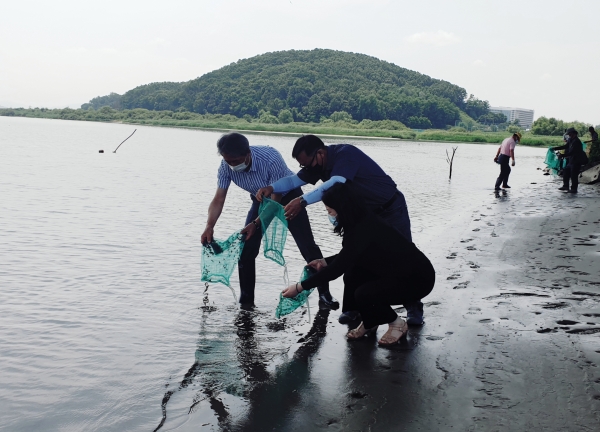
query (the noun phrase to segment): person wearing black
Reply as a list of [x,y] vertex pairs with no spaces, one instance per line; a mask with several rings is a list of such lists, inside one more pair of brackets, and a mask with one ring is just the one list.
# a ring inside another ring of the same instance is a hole
[[282,293],[284,297],[294,297],[305,289],[309,289],[353,271],[359,270],[361,278],[354,280],[345,280],[344,295],[344,304],[351,301],[351,306],[359,311],[362,321],[357,328],[348,332],[347,339],[354,340],[375,331],[378,325],[389,324],[389,328],[379,342],[380,345],[391,345],[398,342],[408,331],[407,323],[396,314],[391,305],[411,303],[422,299],[432,291],[435,281],[435,271],[430,261],[417,247],[397,230],[369,210],[360,197],[353,193],[347,184],[336,184],[325,192],[322,199],[328,211],[330,220],[335,226],[334,231],[343,237],[342,249],[337,255],[313,261],[308,265],[319,271],[303,281],[289,286]]
[[[282,193],[309,183],[316,184],[320,179],[323,183],[310,192],[290,201],[285,207],[286,217],[291,220],[305,207],[321,200],[324,193],[335,184],[346,183],[362,200],[368,209],[378,215],[395,228],[410,241],[412,241],[410,220],[404,195],[399,191],[396,184],[375,161],[353,145],[345,144],[325,145],[321,139],[314,135],[305,135],[297,140],[291,154],[300,164],[301,170],[295,175],[282,178],[267,187],[258,190],[256,196],[259,201],[273,193]],[[423,304],[417,299],[414,303],[404,304],[407,311],[409,325],[423,325]],[[343,303],[342,313],[339,318],[340,323],[349,323],[359,318],[356,310]]]
[[[567,165],[563,171],[563,186],[559,190],[570,193],[576,194],[578,189],[578,178],[581,168],[581,166],[587,163],[587,156],[583,149],[583,145],[578,136],[578,132],[573,128],[568,128],[567,132],[569,139],[564,146],[556,147],[552,148],[553,151],[561,150],[565,149],[565,153],[561,157],[567,159]],[[569,189],[569,179],[571,183],[571,187]]]
[[588,152],[589,156],[589,163],[595,162],[600,160],[600,144],[597,132],[594,127],[590,126],[588,130],[591,136],[591,139],[583,142],[590,145],[590,148]]

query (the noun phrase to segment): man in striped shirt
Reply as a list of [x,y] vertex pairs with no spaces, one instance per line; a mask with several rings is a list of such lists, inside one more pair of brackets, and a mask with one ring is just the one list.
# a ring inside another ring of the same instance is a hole
[[[293,174],[278,151],[270,147],[262,146],[250,146],[246,137],[238,133],[231,133],[222,136],[217,143],[218,150],[223,159],[217,175],[217,190],[215,196],[209,206],[207,224],[201,238],[203,244],[213,241],[214,227],[223,209],[228,189],[232,181],[238,186],[250,193],[251,204],[242,234],[247,236],[238,265],[241,295],[239,300],[242,307],[251,307],[254,302],[255,280],[255,260],[258,255],[262,233],[258,211],[260,204],[255,197],[257,191],[282,178]],[[315,242],[306,210],[302,208],[293,220],[288,221],[288,227],[304,259],[308,262],[324,257]],[[338,309],[339,303],[330,295],[328,283],[318,287],[320,305],[334,309]],[[285,206],[292,200],[302,195],[302,188],[298,187],[285,193],[273,194],[272,198]]]

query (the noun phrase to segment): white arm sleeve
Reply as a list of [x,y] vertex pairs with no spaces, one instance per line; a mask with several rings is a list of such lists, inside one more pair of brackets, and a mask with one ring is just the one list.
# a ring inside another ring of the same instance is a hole
[[329,180],[323,183],[312,191],[308,193],[303,195],[303,197],[309,205],[317,202],[321,200],[324,192],[337,183],[345,183],[347,178],[340,176],[332,176]]
[[273,187],[273,193],[284,193],[306,184],[307,183],[303,181],[296,175],[284,177],[278,180],[269,186]]

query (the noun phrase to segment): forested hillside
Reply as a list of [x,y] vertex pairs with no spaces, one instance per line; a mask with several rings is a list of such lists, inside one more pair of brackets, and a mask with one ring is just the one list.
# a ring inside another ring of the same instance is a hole
[[[240,117],[249,116],[267,121],[271,118],[276,122],[317,122],[336,113],[342,116],[346,113],[355,120],[396,120],[414,128],[443,128],[459,120],[461,109],[476,119],[489,113],[489,104],[473,97],[467,98],[466,90],[451,83],[433,78],[366,55],[321,49],[308,51],[287,51],[268,53],[236,62],[188,82],[180,83],[154,83],[137,87],[127,92],[117,101],[111,99],[111,107],[119,109],[145,108],[151,110],[189,111],[201,114],[230,114]],[[99,97],[81,108],[97,107]]]

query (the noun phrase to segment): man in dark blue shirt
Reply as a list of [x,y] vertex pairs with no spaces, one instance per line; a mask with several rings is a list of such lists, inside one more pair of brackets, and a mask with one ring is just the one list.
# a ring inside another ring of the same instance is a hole
[[[398,190],[395,182],[382,169],[377,163],[359,149],[349,144],[325,145],[321,139],[314,135],[307,135],[298,139],[291,154],[300,164],[301,170],[295,175],[282,178],[265,188],[259,189],[256,196],[259,201],[273,193],[281,193],[309,183],[316,184],[320,179],[323,183],[312,191],[290,201],[285,207],[286,217],[291,220],[305,207],[321,200],[323,193],[335,183],[348,183],[352,190],[364,200],[368,208],[398,230],[403,236],[412,241],[409,216],[404,195]],[[423,325],[423,306],[421,301],[405,305],[408,315],[407,322],[411,325]],[[339,321],[345,323],[357,318],[356,312],[344,310]]]

